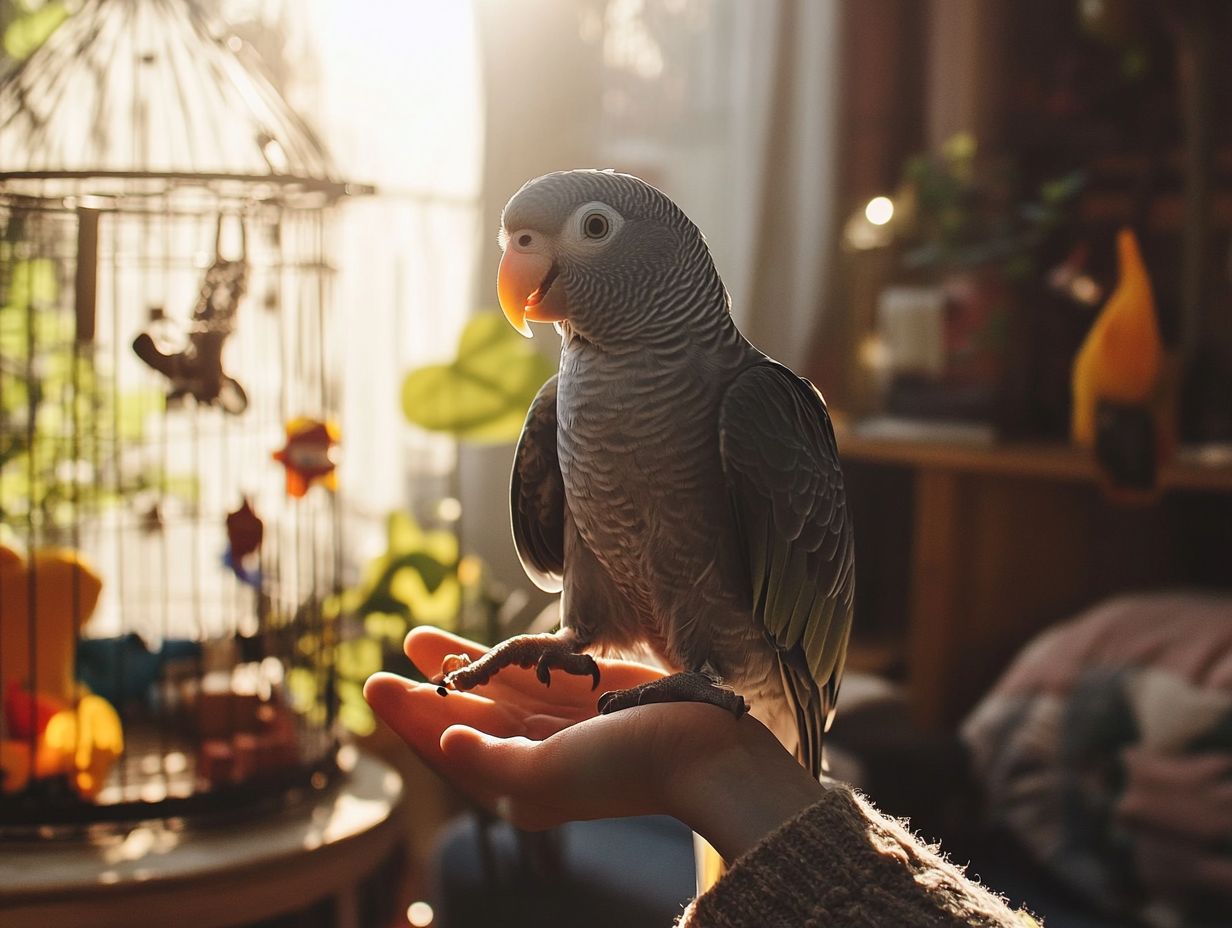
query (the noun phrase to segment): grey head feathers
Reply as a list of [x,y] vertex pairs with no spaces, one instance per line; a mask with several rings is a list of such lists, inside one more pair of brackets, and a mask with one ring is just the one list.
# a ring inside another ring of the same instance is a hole
[[[669,327],[731,324],[727,296],[701,232],[669,196],[639,178],[608,170],[578,170],[549,174],[528,182],[510,199],[502,214],[501,245],[506,247],[509,237],[525,229],[552,238],[556,249],[555,286],[563,288],[569,308],[568,326],[592,343],[658,341]],[[597,213],[604,214],[606,240],[593,240],[584,224]]]

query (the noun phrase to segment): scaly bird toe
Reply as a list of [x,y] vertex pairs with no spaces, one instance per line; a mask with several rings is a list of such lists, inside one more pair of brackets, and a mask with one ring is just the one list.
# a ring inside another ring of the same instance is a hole
[[682,672],[627,689],[608,692],[600,697],[597,708],[600,714],[609,714],[635,706],[671,702],[698,702],[712,704],[730,712],[738,718],[748,712],[748,705],[741,695],[717,684],[704,673]]
[[552,669],[559,669],[571,674],[592,677],[592,690],[598,687],[600,672],[598,665],[592,657],[577,650],[573,636],[560,634],[533,634],[514,637],[499,644],[473,662],[461,655],[452,655],[444,659],[440,681],[441,689],[469,690],[486,683],[502,669],[511,665],[527,668],[535,667],[536,678],[549,687]]

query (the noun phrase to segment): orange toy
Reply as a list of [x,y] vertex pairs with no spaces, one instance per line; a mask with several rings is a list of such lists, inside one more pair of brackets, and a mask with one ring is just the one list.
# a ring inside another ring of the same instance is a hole
[[1101,401],[1127,405],[1146,405],[1154,396],[1163,366],[1163,349],[1158,327],[1152,288],[1134,232],[1126,227],[1117,234],[1119,278],[1117,286],[1093,325],[1076,357],[1073,368],[1073,413],[1071,427],[1073,441],[1083,447],[1095,447],[1097,426],[1097,407]]
[[1165,356],[1157,320],[1151,283],[1134,233],[1126,227],[1117,234],[1119,277],[1116,287],[1089,332],[1076,357],[1072,375],[1073,411],[1070,431],[1075,445],[1092,450],[1110,496],[1126,503],[1149,500],[1156,486],[1158,464],[1169,453],[1171,421],[1165,381]]

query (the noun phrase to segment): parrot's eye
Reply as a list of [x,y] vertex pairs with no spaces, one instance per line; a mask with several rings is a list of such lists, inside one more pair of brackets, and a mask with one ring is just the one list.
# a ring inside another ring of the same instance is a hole
[[610,224],[607,216],[597,211],[588,214],[584,219],[582,224],[583,234],[587,239],[600,240],[606,238],[610,230]]

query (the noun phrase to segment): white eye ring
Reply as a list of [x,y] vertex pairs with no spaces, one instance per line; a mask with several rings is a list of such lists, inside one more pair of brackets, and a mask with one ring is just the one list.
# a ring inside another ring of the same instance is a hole
[[597,200],[580,205],[572,214],[566,226],[566,237],[573,245],[592,248],[606,246],[619,232],[624,223],[623,217],[612,206]]

